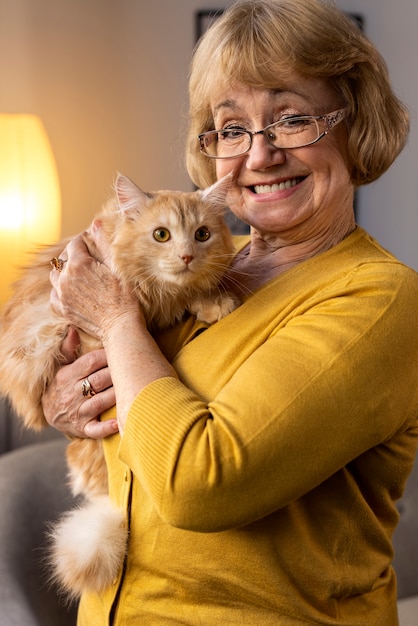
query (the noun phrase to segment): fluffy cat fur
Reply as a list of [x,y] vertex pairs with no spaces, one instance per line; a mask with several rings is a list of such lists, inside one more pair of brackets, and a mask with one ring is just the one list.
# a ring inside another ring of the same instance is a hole
[[[115,184],[115,197],[107,203],[97,217],[110,245],[112,270],[126,286],[134,292],[142,306],[149,326],[162,329],[179,321],[187,310],[208,323],[213,323],[235,308],[238,302],[220,287],[220,281],[233,256],[234,250],[231,235],[224,221],[225,198],[230,184],[229,175],[203,191],[189,192],[160,191],[155,193],[145,193],[126,177],[119,174]],[[52,577],[69,598],[76,598],[85,590],[100,592],[112,583],[123,563],[128,539],[127,522],[123,513],[114,506],[108,496],[107,471],[101,442],[89,439],[75,439],[68,445],[67,458],[71,486],[74,496],[84,496],[82,505],[66,514],[51,531],[51,553]],[[15,285],[12,297],[4,309],[0,337],[0,392],[9,397],[15,410],[22,417],[26,427],[38,430],[47,425],[41,407],[42,394],[63,361],[60,347],[68,329],[68,322],[52,312],[49,305],[51,258],[60,254],[69,240],[64,240],[41,250]],[[99,342],[80,331],[80,355],[100,346]],[[100,259],[87,230],[84,237],[92,255]]]

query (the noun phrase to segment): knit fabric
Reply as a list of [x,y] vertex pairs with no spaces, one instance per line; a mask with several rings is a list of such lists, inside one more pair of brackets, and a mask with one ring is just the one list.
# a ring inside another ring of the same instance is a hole
[[130,410],[122,440],[118,435],[104,441],[109,469],[111,497],[130,514],[130,545],[123,575],[102,596],[84,595],[80,606],[78,626],[135,625],[145,626],[243,624],[254,626],[309,624],[356,626],[396,626],[396,583],[392,565],[391,537],[398,519],[395,502],[401,495],[414,461],[418,435],[418,338],[416,317],[418,309],[418,275],[383,249],[360,227],[347,238],[330,250],[300,264],[257,290],[233,313],[206,330],[192,319],[159,337],[162,349],[171,359],[180,379],[164,378],[151,383],[137,397]]

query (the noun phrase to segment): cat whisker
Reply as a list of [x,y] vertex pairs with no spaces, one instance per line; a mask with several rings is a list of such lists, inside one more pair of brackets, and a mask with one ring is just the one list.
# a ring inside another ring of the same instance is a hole
[[[254,296],[254,291],[238,280],[229,275],[226,279],[226,284],[223,282],[220,284],[226,292],[232,288],[232,291],[238,291],[236,292],[242,294],[245,296]],[[234,290],[233,288],[237,288]]]

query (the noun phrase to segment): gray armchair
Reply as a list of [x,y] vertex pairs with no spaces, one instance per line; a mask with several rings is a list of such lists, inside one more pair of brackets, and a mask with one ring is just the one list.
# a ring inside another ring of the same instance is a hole
[[398,589],[398,609],[400,626],[418,626],[418,620],[418,461],[416,461],[413,471],[407,483],[404,495],[397,505],[400,513],[400,519],[393,538],[393,543],[395,551],[394,566],[397,575]]
[[10,410],[8,403],[0,398],[0,500],[1,504],[0,527],[0,626],[74,626],[76,622],[76,606],[68,607],[49,584],[45,556],[47,522],[54,521],[74,504],[72,497],[66,485],[65,447],[68,441],[51,428],[39,435],[22,430],[19,422]]
[[[74,502],[66,485],[65,448],[67,441],[51,428],[39,437],[23,431],[4,400],[0,399],[0,499],[1,505],[0,528],[0,626],[74,626],[76,619],[74,606],[67,608],[54,589],[49,588],[44,564],[46,523],[54,521],[64,511],[70,509]],[[394,564],[398,580],[400,626],[418,626],[418,462],[414,470],[408,482],[404,497],[399,501],[400,521],[394,536],[395,556]]]

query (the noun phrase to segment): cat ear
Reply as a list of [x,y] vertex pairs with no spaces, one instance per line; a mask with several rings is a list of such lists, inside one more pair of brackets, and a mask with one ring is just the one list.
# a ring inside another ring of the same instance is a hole
[[209,201],[220,208],[225,208],[226,204],[226,197],[232,183],[233,177],[232,171],[228,174],[219,180],[209,187],[202,191],[202,197],[205,201]]
[[132,181],[124,175],[118,173],[114,186],[119,207],[122,212],[134,210],[138,211],[144,208],[150,200],[150,195],[143,191]]

